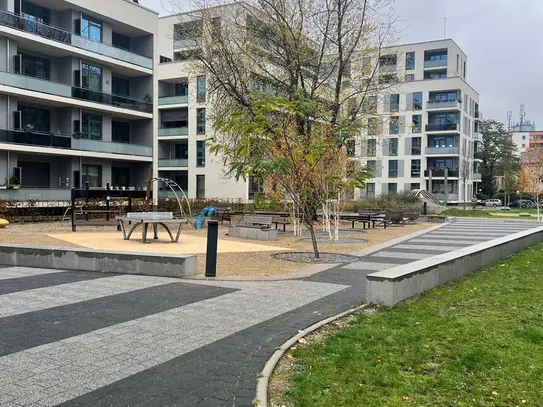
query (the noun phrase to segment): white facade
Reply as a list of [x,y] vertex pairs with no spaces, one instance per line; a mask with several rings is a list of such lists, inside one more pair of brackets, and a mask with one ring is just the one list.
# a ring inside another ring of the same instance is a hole
[[511,132],[509,133],[508,134],[508,138],[513,142],[516,147],[518,153],[520,154],[526,152],[527,150],[530,146],[530,132]]
[[154,74],[158,64],[156,56],[158,19],[157,13],[128,0],[1,0],[0,8],[0,184],[20,184],[20,190],[0,190],[0,198],[68,199],[70,187],[83,187],[88,180],[90,187],[144,187],[149,170],[152,166],[158,127],[154,118],[157,114],[157,84]]
[[[363,137],[357,148],[357,156],[361,157],[361,163],[375,168],[374,178],[370,179],[365,190],[358,191],[361,196],[370,196],[422,189],[429,190],[440,199],[445,199],[445,167],[448,168],[447,186],[449,202],[468,200],[477,192],[476,183],[481,180],[478,170],[479,160],[476,153],[481,137],[477,130],[479,118],[479,95],[467,82],[467,57],[452,40],[441,40],[393,47],[382,52],[380,71],[396,75],[399,82],[377,96],[375,117],[368,124],[368,134]],[[377,128],[372,134],[371,128]]]

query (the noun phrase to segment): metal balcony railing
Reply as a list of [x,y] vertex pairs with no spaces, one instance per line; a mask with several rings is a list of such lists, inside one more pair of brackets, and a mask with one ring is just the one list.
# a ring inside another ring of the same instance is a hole
[[427,132],[438,131],[459,131],[459,124],[457,123],[444,123],[442,124],[427,124],[426,126],[426,130]]

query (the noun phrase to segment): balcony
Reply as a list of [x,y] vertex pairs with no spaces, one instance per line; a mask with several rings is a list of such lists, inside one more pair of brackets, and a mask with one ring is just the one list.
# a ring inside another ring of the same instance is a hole
[[438,60],[430,60],[424,61],[424,68],[426,69],[431,68],[446,67],[448,62],[447,59],[440,59]]
[[482,175],[479,173],[473,173],[472,178],[473,181],[477,182],[481,182],[482,180]]
[[184,95],[180,96],[171,96],[159,97],[158,100],[158,105],[161,106],[168,105],[187,104],[188,102],[188,95]]
[[201,39],[199,38],[186,38],[188,39],[174,40],[173,46],[175,50],[176,49],[191,48],[196,48],[200,47],[200,43]]
[[188,160],[189,159],[186,158],[182,159],[159,159],[158,162],[158,167],[188,167]]
[[379,66],[379,70],[381,73],[385,73],[396,72],[397,70],[397,66],[396,64],[392,64],[386,65],[388,64],[384,64]]
[[442,109],[446,108],[453,109],[460,109],[461,105],[459,101],[455,100],[451,101],[433,101],[431,100],[427,102],[426,107],[428,109]]
[[[439,178],[439,177],[443,178],[445,175],[445,170],[442,168],[434,168],[436,169],[432,169],[432,177],[435,178]],[[448,172],[448,177],[458,177],[459,171],[456,169],[449,169]],[[425,170],[424,175],[425,177],[429,177],[430,170]]]
[[450,131],[454,131],[458,132],[459,130],[459,124],[457,123],[443,123],[441,124],[427,124],[425,128],[427,133],[428,132],[437,132]]
[[483,140],[482,134],[478,132],[474,132],[473,135],[473,140],[475,141],[482,142]]
[[474,118],[478,119],[482,119],[482,113],[478,112],[480,111],[475,111],[474,114]]
[[482,152],[475,152],[473,157],[475,161],[476,160],[481,160],[481,161],[483,160],[483,156]]
[[71,197],[71,190],[68,188],[61,188],[57,189],[53,188],[25,188],[23,187],[19,189],[10,189],[0,190],[0,200],[10,199],[11,200],[25,200],[34,199],[42,201],[70,201]]
[[145,157],[152,157],[152,147],[139,145],[78,138],[74,138],[66,135],[58,135],[36,132],[29,133],[21,130],[12,130],[0,129],[0,143],[10,143],[29,146],[43,147],[57,149],[62,149],[108,153],[127,155],[133,155]]
[[33,34],[41,37],[78,48],[97,53],[98,54],[143,67],[149,69],[153,69],[153,62],[151,58],[111,45],[87,39],[66,30],[25,18],[25,17],[10,13],[4,10],[0,10],[0,25]]
[[459,155],[460,151],[460,147],[427,147],[425,150],[425,154],[428,155]]
[[0,71],[0,84],[28,90],[38,92],[70,98],[80,99],[121,108],[148,113],[152,113],[153,109],[152,104],[145,101],[124,96],[105,93],[79,87],[22,74],[4,71]]
[[159,128],[158,131],[158,136],[161,137],[170,137],[187,136],[188,134],[188,127],[181,127],[179,128]]

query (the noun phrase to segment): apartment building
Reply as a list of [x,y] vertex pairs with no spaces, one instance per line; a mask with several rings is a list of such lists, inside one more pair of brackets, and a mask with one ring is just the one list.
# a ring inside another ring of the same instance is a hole
[[367,134],[362,141],[357,152],[363,165],[374,168],[374,177],[369,180],[365,190],[358,191],[361,196],[373,196],[422,189],[430,190],[438,199],[454,202],[469,200],[478,190],[477,183],[481,181],[479,166],[481,161],[477,152],[479,144],[482,140],[478,127],[481,116],[479,110],[479,95],[467,82],[468,58],[452,39],[394,46],[383,51],[378,59],[371,62],[378,65],[379,75],[396,76],[397,82],[377,95],[370,97],[370,103],[376,114],[368,119]]
[[153,119],[157,114],[157,89],[154,75],[158,62],[154,57],[157,44],[157,13],[129,0],[0,0],[0,182],[20,188],[0,191],[0,198],[69,199],[69,188],[89,186],[98,188],[106,186],[132,188],[145,187],[148,171],[152,166],[158,127]]
[[[532,142],[532,138],[533,136],[533,142],[537,144],[537,139],[536,132],[533,132],[535,134],[532,136],[532,132],[519,132],[509,132],[507,135],[508,139],[514,144],[516,148],[518,153],[521,154],[525,152],[529,149]],[[543,143],[543,136],[541,141]]]
[[[249,200],[249,182],[242,180],[237,181],[227,175],[219,157],[209,153],[205,143],[212,136],[212,128],[208,120],[212,113],[211,95],[208,94],[206,76],[191,59],[189,55],[199,47],[198,42],[191,38],[184,38],[177,33],[184,31],[194,35],[194,27],[201,23],[189,14],[176,14],[159,19],[159,37],[158,94],[158,140],[157,157],[155,170],[160,178],[168,178],[176,182],[187,194],[188,198],[212,198]],[[159,196],[167,197],[172,195],[172,191],[162,190]]]

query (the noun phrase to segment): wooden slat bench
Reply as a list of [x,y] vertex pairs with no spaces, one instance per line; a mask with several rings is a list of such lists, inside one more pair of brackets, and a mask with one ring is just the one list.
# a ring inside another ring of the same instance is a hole
[[273,217],[265,215],[232,215],[231,217],[232,221],[231,222],[234,226],[243,227],[257,228],[264,229],[270,229],[273,222]]
[[278,225],[283,225],[283,232],[286,232],[286,225],[290,224],[291,223],[288,216],[272,216],[272,222],[275,226],[275,229],[278,229]]

